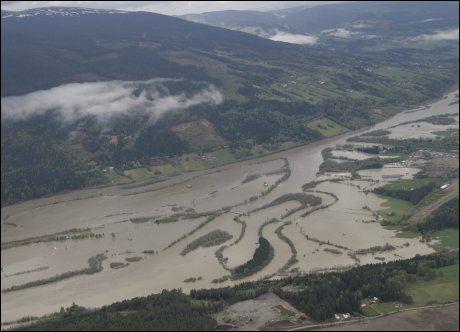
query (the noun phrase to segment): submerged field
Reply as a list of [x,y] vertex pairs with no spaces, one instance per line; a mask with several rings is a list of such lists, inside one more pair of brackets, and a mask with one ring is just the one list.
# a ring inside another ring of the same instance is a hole
[[[458,247],[458,239],[448,230],[439,231],[431,241],[422,241],[420,234],[399,227],[421,203],[414,204],[400,199],[374,194],[374,189],[387,185],[394,190],[410,185],[416,189],[428,180],[411,180],[424,168],[405,152],[393,151],[383,154],[377,163],[371,162],[375,156],[357,149],[367,146],[362,142],[346,142],[352,134],[254,159],[205,170],[202,164],[218,165],[231,161],[223,148],[212,160],[197,159],[193,155],[181,165],[191,171],[157,183],[122,184],[127,176],[138,180],[148,177],[155,169],[133,172],[112,180],[119,186],[77,191],[2,208],[2,317],[2,322],[15,320],[28,315],[38,316],[56,311],[73,303],[88,307],[100,306],[120,300],[159,292],[163,289],[181,288],[186,292],[192,289],[220,287],[258,279],[277,279],[286,276],[318,271],[347,269],[355,265],[395,260],[431,253],[443,247]],[[399,124],[422,119],[435,114],[458,113],[458,104],[451,104],[456,92],[425,109],[399,114],[370,130],[391,128],[393,136]],[[320,118],[316,124],[329,136],[342,133],[341,126]],[[102,254],[101,267],[92,273],[75,273],[89,267],[89,258]],[[429,296],[421,291],[427,287],[414,284],[411,290],[418,304],[429,300]],[[323,165],[325,148],[332,148],[327,167]],[[450,129],[441,124],[429,128],[437,132]],[[244,265],[244,278],[236,277],[235,270]],[[438,193],[434,193],[423,202],[427,205],[435,201]],[[447,283],[454,273],[447,268],[444,274]],[[430,288],[442,291],[442,280]],[[411,127],[415,135],[426,127]],[[270,305],[279,305],[276,299],[268,298]],[[268,244],[264,252],[260,249],[266,240]],[[161,169],[165,173],[174,173],[172,169]],[[236,315],[241,308],[235,307],[232,314]]]

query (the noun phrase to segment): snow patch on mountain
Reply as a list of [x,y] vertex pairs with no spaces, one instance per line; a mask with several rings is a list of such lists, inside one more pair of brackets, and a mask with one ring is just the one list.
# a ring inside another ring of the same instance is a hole
[[72,17],[84,15],[95,14],[119,14],[128,13],[125,11],[116,10],[94,9],[87,8],[67,7],[48,7],[44,8],[31,9],[22,11],[1,11],[1,19],[12,18],[21,18],[41,16],[63,16]]

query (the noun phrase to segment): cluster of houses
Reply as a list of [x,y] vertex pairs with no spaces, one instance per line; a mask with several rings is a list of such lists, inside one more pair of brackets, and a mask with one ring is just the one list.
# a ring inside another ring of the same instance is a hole
[[[351,318],[351,315],[348,313],[336,313],[338,314],[334,314],[335,321],[336,320],[338,321],[343,320],[347,320]],[[370,305],[378,303],[380,301],[379,298],[375,297],[370,297],[366,303],[362,303],[361,306],[360,304],[361,308],[367,307],[365,306]],[[398,302],[394,302],[393,305],[398,310],[403,308],[403,304]]]
[[202,155],[198,155],[198,159],[199,158],[202,160],[215,160],[216,158],[216,157],[212,155],[200,154]]
[[352,316],[348,313],[345,313],[341,314],[335,314],[334,316],[336,320],[345,320],[350,318]]

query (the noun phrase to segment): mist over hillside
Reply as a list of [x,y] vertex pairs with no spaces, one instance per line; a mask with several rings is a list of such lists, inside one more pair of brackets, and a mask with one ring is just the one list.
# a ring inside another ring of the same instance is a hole
[[[440,3],[431,1],[417,2],[376,2],[365,1],[361,2],[349,2],[338,4],[326,4],[316,7],[301,7],[270,11],[269,12],[228,10],[180,16],[187,20],[246,32],[270,39],[282,40],[288,43],[302,43],[300,37],[292,38],[291,35],[302,35],[306,38],[316,38],[319,42],[329,46],[359,50],[370,50],[383,44],[387,47],[401,47],[414,46],[414,41],[423,39],[423,36],[433,36],[424,40],[458,40],[459,9],[458,3],[453,1]],[[283,40],[279,36],[285,35]]]
[[[61,7],[40,8],[19,12],[2,11],[1,25],[2,51],[2,205],[65,189],[82,187],[107,181],[100,171],[108,165],[116,167],[119,172],[150,163],[152,159],[191,153],[209,152],[227,146],[237,158],[250,154],[253,147],[264,145],[275,148],[281,144],[302,144],[325,137],[325,131],[315,125],[319,120],[349,130],[371,124],[396,112],[398,107],[412,105],[436,97],[457,81],[458,48],[454,40],[426,45],[433,39],[455,39],[455,32],[431,32],[449,27],[459,19],[451,9],[453,5],[419,4],[407,11],[405,3],[389,4],[366,3],[362,4],[342,4],[268,12],[215,12],[186,18],[227,27],[226,18],[232,18],[241,28],[248,29],[240,22],[254,22],[261,28],[275,29],[274,34],[262,37],[249,33],[192,22],[179,18],[154,13]],[[396,30],[405,31],[404,39],[418,37],[403,47],[395,47],[395,40],[387,48],[372,49],[380,39],[353,40],[355,36],[366,34],[390,35]],[[30,158],[35,158],[45,172],[40,176],[53,179],[54,186],[43,188],[31,171]],[[406,26],[419,27],[427,18],[430,29],[417,28],[415,34]],[[204,123],[209,143],[202,144],[203,136],[199,134]],[[63,181],[62,174],[73,174],[74,181]],[[384,19],[375,20],[375,14],[385,11]],[[325,33],[333,39],[324,40]]]

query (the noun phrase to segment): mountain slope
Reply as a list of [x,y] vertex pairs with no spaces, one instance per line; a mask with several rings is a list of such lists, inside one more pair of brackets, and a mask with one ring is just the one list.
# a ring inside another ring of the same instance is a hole
[[[65,190],[109,182],[114,178],[132,181],[123,175],[126,170],[163,162],[165,158],[190,153],[208,152],[225,147],[228,161],[249,156],[262,145],[266,151],[287,142],[304,143],[324,137],[321,130],[311,124],[339,126],[344,130],[368,125],[395,113],[403,107],[437,97],[447,88],[458,81],[458,48],[416,49],[395,49],[359,55],[322,46],[307,46],[276,42],[248,34],[186,21],[181,19],[152,13],[108,11],[71,8],[43,8],[16,13],[2,12],[1,86],[2,96],[1,151],[2,165],[2,205]],[[109,166],[114,167],[117,174],[103,174]]]
[[[35,15],[34,10],[29,10],[22,16],[2,15],[2,41],[6,47],[2,51],[2,95],[21,94],[39,89],[47,88],[68,82],[89,80],[112,79],[145,79],[157,76],[166,76],[170,77],[187,76],[199,79],[210,78],[192,66],[179,64],[169,60],[170,52],[191,52],[198,57],[210,57],[202,53],[222,51],[250,54],[254,52],[258,54],[273,53],[280,49],[286,50],[286,46],[277,44],[245,34],[193,23],[167,16],[151,13],[133,13],[96,11],[81,15],[49,15],[42,13]],[[78,13],[83,9],[66,9]]]
[[458,2],[449,1],[439,2],[434,1],[418,2],[399,1],[383,2],[378,1],[368,2],[363,1],[323,5],[309,8],[303,7],[280,10],[269,12],[241,11],[226,11],[187,15],[181,16],[187,20],[258,34],[269,38],[274,36],[278,30],[296,34],[316,35],[322,43],[337,46],[351,46],[347,44],[337,44],[341,41],[353,42],[352,47],[361,49],[365,46],[369,47],[378,44],[399,42],[391,46],[400,47],[403,41],[405,47],[413,43],[412,39],[428,34],[435,34],[439,31],[457,29],[458,36],[459,13]]

